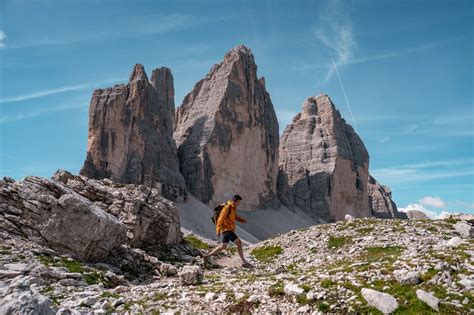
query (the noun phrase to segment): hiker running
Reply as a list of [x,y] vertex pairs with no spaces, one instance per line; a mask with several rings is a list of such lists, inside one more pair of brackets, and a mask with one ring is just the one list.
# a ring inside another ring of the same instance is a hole
[[237,207],[242,199],[242,197],[238,195],[234,195],[235,196],[224,205],[217,206],[215,210],[217,218],[213,217],[213,221],[216,225],[216,234],[219,238],[222,232],[222,244],[207,254],[203,255],[204,266],[206,266],[210,257],[226,249],[230,241],[234,242],[238,248],[238,252],[242,262],[242,266],[249,268],[253,266],[245,260],[242,247],[242,242],[235,233],[236,226],[235,225],[235,220],[245,224],[247,220],[241,217],[236,214]]

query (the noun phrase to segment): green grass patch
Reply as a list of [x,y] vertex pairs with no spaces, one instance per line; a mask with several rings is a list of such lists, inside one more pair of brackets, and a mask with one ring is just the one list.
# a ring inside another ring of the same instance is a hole
[[266,246],[255,248],[252,250],[250,254],[256,258],[258,260],[262,262],[270,262],[274,260],[277,256],[283,253],[283,248],[280,246],[277,245],[273,246]]
[[328,278],[321,280],[321,287],[325,288],[329,288],[331,286],[335,284],[335,283],[332,279]]
[[330,308],[329,304],[328,304],[324,302],[320,303],[318,306],[318,310],[322,312],[327,312],[331,309]]
[[375,246],[373,247],[367,247],[366,249],[366,253],[363,258],[370,262],[377,261],[383,259],[397,257],[402,253],[405,248],[400,246],[389,246],[385,247],[379,246]]
[[341,247],[349,243],[349,238],[345,237],[338,237],[330,236],[328,242],[328,248],[332,249],[336,249]]
[[102,291],[101,297],[106,298],[113,298],[117,299],[121,297],[119,294],[110,292],[108,291],[104,291],[103,293]]
[[269,287],[268,292],[269,296],[275,297],[278,296],[283,296],[285,295],[284,290],[284,284],[281,280],[277,282]]
[[165,292],[157,292],[153,297],[153,301],[155,301],[155,302],[163,300],[167,298],[168,296],[169,295]]
[[184,237],[184,239],[189,243],[195,247],[201,249],[208,250],[212,248],[213,247],[204,242],[195,236],[191,234]]
[[306,293],[310,291],[312,287],[309,285],[304,283],[298,286],[303,289]]

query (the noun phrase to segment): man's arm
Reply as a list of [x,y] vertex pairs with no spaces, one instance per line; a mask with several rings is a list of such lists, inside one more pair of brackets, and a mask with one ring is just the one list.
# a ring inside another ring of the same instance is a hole
[[242,223],[246,223],[247,221],[245,218],[241,217],[236,214],[235,219],[240,222]]
[[229,211],[229,207],[227,204],[222,210],[220,213],[219,217],[217,221],[216,228],[216,234],[220,234],[221,233],[221,229],[225,218],[227,217]]

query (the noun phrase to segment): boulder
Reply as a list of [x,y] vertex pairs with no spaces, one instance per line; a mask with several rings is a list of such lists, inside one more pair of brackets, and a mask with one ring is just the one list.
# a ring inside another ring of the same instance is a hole
[[389,294],[366,288],[362,288],[361,293],[364,298],[370,306],[374,307],[384,314],[389,314],[394,312],[398,307],[398,302],[394,297]]
[[82,196],[106,212],[112,215],[124,224],[127,230],[127,239],[126,243],[132,247],[143,248],[156,245],[177,245],[183,240],[181,231],[178,210],[172,202],[162,197],[159,190],[142,185],[126,185],[113,182],[109,180],[95,180],[82,176],[73,175],[63,170],[58,170],[53,176],[53,180],[61,183],[69,189]]
[[289,283],[284,286],[284,290],[285,294],[290,295],[299,295],[304,293],[304,289],[295,284],[291,283]]
[[460,221],[455,224],[454,227],[457,233],[458,233],[464,238],[470,238],[474,237],[474,226],[465,221]]
[[361,139],[350,125],[342,118],[340,113],[327,95],[322,94],[307,99],[303,105],[303,110],[294,117],[292,123],[287,126],[280,139],[278,187],[278,196],[285,205],[298,207],[316,219],[322,219],[326,221],[343,220],[347,213],[356,218],[367,217],[371,216],[368,200],[367,183],[368,179],[369,155]]
[[246,210],[253,210],[276,204],[276,184],[278,169],[278,137],[279,131],[277,118],[270,97],[265,88],[264,81],[257,78],[257,69],[252,52],[245,46],[239,45],[227,53],[222,62],[212,67],[206,77],[198,82],[190,93],[186,95],[181,105],[176,112],[174,137],[177,145],[181,171],[185,179],[189,192],[206,204],[214,205],[224,202],[237,193],[243,197],[240,208]]
[[196,285],[201,283],[203,278],[203,271],[201,267],[196,265],[187,265],[182,268],[178,274],[180,280],[182,284],[187,285]]
[[32,314],[51,315],[55,313],[51,308],[51,300],[38,292],[33,291],[31,286],[33,283],[34,277],[25,277],[19,276],[12,280],[9,286],[0,289],[0,314],[10,315],[23,314]]
[[86,159],[80,173],[85,176],[96,179],[109,178],[117,182],[125,183],[142,184],[157,189],[162,196],[172,200],[182,200],[186,198],[185,184],[184,179],[179,171],[179,165],[176,153],[176,145],[172,137],[174,122],[174,95],[173,78],[171,72],[168,68],[159,68],[154,70],[149,82],[143,66],[137,63],[134,68],[127,85],[121,84],[110,88],[94,90],[89,109],[89,121],[88,142]]
[[416,289],[416,294],[418,298],[419,299],[427,304],[436,311],[439,312],[439,306],[438,308],[439,300],[439,299],[435,297],[433,293],[431,292],[427,292],[420,289]]
[[10,233],[29,238],[41,244],[45,244],[58,251],[69,254],[74,257],[81,260],[98,261],[106,259],[112,250],[119,247],[125,240],[126,227],[119,220],[76,192],[59,182],[32,176],[28,176],[22,181],[17,182],[5,181],[0,181],[0,229]]

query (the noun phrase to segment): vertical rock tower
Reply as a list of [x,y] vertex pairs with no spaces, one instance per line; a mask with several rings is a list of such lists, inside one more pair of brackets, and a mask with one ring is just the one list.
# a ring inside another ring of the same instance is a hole
[[367,182],[368,178],[369,155],[362,141],[350,125],[346,123],[328,96],[322,94],[316,97],[308,98],[303,105],[303,110],[294,117],[292,123],[287,126],[280,140],[280,150],[279,154],[280,168],[278,180],[278,189],[279,199],[288,206],[296,206],[315,218],[330,221],[344,219],[345,214],[350,214],[356,217],[366,217],[371,216],[368,200]]
[[395,218],[406,219],[407,217],[405,213],[399,212],[396,205],[392,199],[392,194],[390,188],[386,186],[382,185],[373,177],[369,173],[368,187],[369,207],[370,205],[372,216],[379,218]]
[[185,179],[189,192],[205,203],[212,205],[223,202],[237,192],[243,197],[241,209],[252,210],[265,207],[276,200],[276,182],[278,171],[278,151],[279,139],[277,118],[269,95],[266,90],[263,78],[257,79],[257,69],[252,51],[240,44],[227,53],[221,63],[213,66],[205,78],[196,83],[193,89],[184,99],[181,106],[177,109],[174,136],[177,145],[181,171]]
[[143,184],[158,189],[163,196],[172,200],[181,200],[185,198],[186,192],[184,179],[179,170],[179,165],[176,153],[176,145],[172,136],[174,121],[174,95],[173,78],[169,68],[159,68],[153,71],[150,82],[142,65],[135,65],[127,85],[117,85],[111,88],[94,90],[89,109],[89,123],[87,155],[85,162],[79,174],[96,179],[109,178],[115,181],[125,183]]

